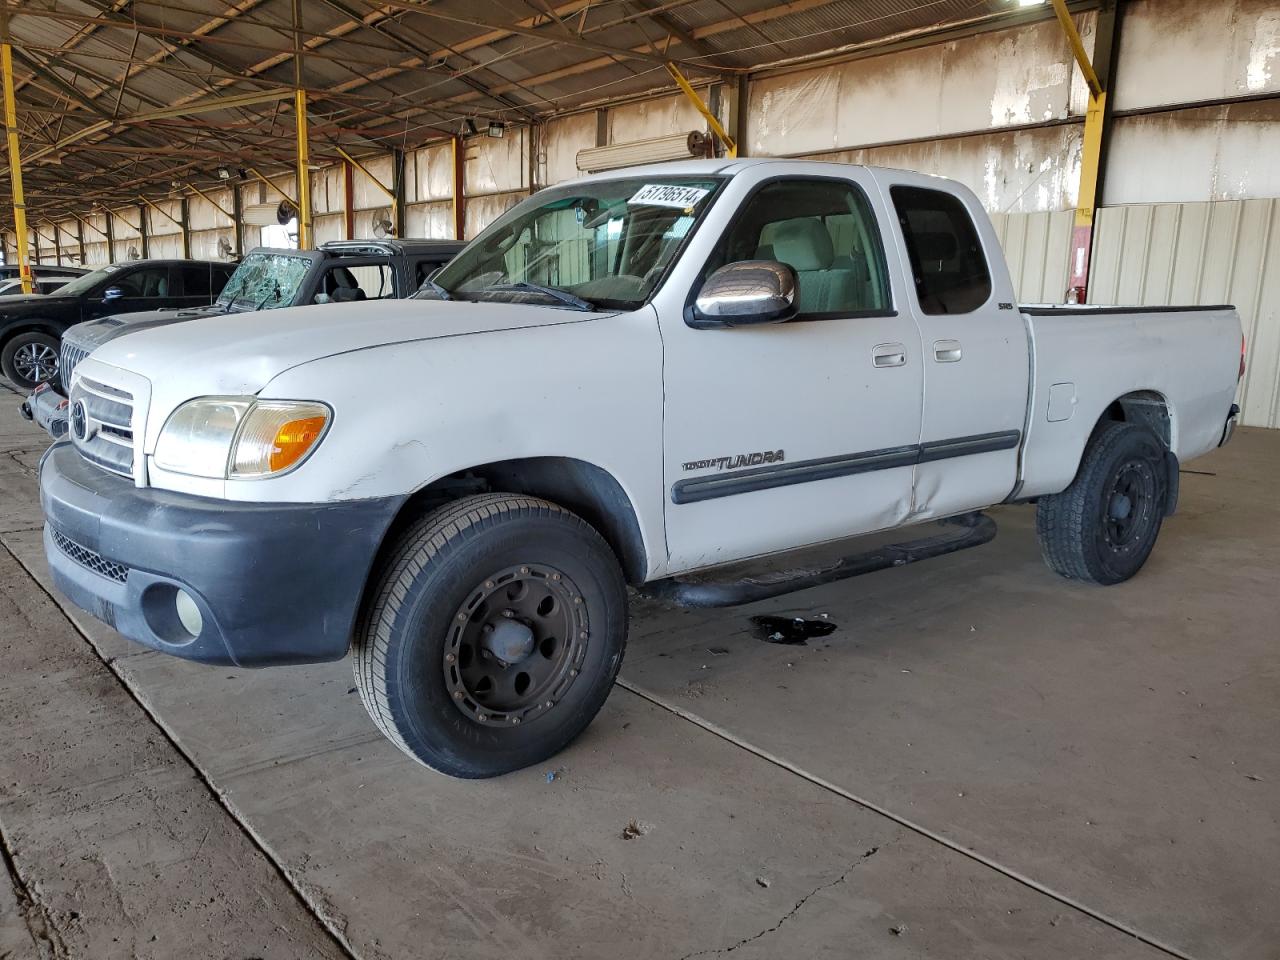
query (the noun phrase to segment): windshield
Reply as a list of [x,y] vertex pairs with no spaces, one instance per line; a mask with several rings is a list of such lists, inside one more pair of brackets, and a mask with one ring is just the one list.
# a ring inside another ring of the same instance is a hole
[[415,296],[421,297],[530,302],[580,309],[599,307],[629,309],[642,305],[657,287],[697,222],[703,217],[721,180],[708,177],[638,177],[623,179],[595,180],[542,192],[513,208],[488,228]]
[[216,302],[227,307],[235,303],[246,303],[266,309],[288,306],[293,303],[298,289],[310,268],[311,260],[305,257],[271,253],[251,253],[238,265]]
[[112,264],[73,279],[58,290],[59,295],[79,296],[88,292],[100,283],[122,269],[121,265]]

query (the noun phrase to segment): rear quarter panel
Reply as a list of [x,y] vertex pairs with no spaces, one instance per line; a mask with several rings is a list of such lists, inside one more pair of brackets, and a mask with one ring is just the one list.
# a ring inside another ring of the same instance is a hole
[[[1024,315],[1033,354],[1031,400],[1023,456],[1021,498],[1060,492],[1073,481],[1091,432],[1108,407],[1121,396],[1136,391],[1152,391],[1163,397],[1170,411],[1172,449],[1182,463],[1204,454],[1217,446],[1237,387],[1242,326],[1234,307],[1168,311],[1135,309],[1131,312],[1070,312]],[[1048,419],[1050,389],[1060,383],[1074,384],[1076,401],[1070,418],[1053,422]]]
[[[1094,426],[1115,400],[1137,390],[1150,390],[1164,398],[1170,413],[1171,445],[1180,462],[1190,461],[1216,447],[1234,397],[1240,362],[1240,318],[1232,306],[1185,311],[1067,312],[1061,315],[1025,315],[1032,352],[1032,392],[1023,457],[1023,482],[1018,497],[1058,493],[1072,482]],[[1063,383],[1075,384],[1076,404],[1069,420],[1048,421],[1051,387]]]

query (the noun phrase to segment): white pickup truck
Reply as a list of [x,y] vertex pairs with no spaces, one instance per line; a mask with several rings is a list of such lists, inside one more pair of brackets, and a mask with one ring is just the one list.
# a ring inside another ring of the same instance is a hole
[[[624,656],[628,583],[682,604],[739,603],[988,541],[995,529],[982,507],[1034,501],[1044,560],[1060,575],[1097,584],[1117,584],[1139,571],[1177,497],[1178,465],[1227,441],[1244,357],[1240,322],[1233,308],[1018,307],[994,232],[972,192],[946,180],[893,170],[808,162],[740,159],[651,166],[559,185],[520,202],[479,236],[414,299],[277,311],[269,325],[253,314],[197,320],[108,342],[77,366],[70,386],[70,438],[48,450],[40,471],[46,550],[58,587],[75,603],[146,647],[195,660],[251,666],[353,658],[358,688],[375,723],[412,758],[456,777],[488,777],[547,759],[582,731],[605,701]],[[945,523],[905,541],[809,568],[788,559],[788,573],[741,576],[729,565],[929,521]]]

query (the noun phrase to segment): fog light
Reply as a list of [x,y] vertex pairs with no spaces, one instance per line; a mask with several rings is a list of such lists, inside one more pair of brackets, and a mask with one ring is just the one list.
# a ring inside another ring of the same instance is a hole
[[179,621],[184,629],[195,638],[200,636],[203,626],[203,620],[201,612],[192,597],[182,589],[177,589],[174,598],[175,610]]

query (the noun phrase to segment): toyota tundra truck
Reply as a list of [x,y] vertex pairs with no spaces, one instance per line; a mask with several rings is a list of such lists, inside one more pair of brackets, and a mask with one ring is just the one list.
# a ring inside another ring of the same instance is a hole
[[[106,343],[76,366],[69,385],[69,437],[45,453],[39,479],[48,559],[60,592],[140,645],[204,663],[262,666],[352,658],[359,694],[378,728],[412,759],[457,778],[496,776],[549,758],[585,729],[607,697],[624,656],[630,586],[681,605],[739,604],[984,543],[996,530],[983,509],[1001,503],[1035,504],[1041,553],[1053,572],[1088,584],[1120,584],[1140,571],[1177,499],[1179,465],[1229,440],[1244,355],[1240,321],[1233,307],[1018,306],[993,228],[970,190],[943,179],[903,171],[790,160],[724,159],[649,166],[562,184],[524,199],[482,232],[413,299],[277,310],[268,324],[252,313],[194,320]],[[809,564],[783,554],[850,540],[839,559]]]

